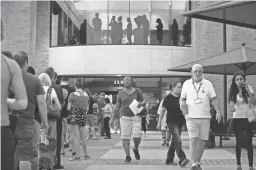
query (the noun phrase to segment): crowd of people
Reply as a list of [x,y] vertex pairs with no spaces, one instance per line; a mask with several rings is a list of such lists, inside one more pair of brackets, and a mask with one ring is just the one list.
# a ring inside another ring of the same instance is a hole
[[[92,25],[89,24],[86,19],[81,25],[80,30],[80,44],[112,44],[116,45],[121,44],[136,44],[145,45],[149,44],[149,38],[151,30],[150,29],[150,23],[146,15],[138,16],[133,19],[136,25],[135,28],[132,24],[132,21],[130,17],[127,18],[127,25],[125,29],[123,29],[123,24],[122,20],[124,19],[120,15],[116,20],[116,16],[112,16],[109,25],[110,29],[109,33],[102,30],[102,21],[98,13],[96,13],[92,21]],[[173,23],[169,25],[169,45],[172,44],[175,46],[182,45],[182,46],[190,43],[191,33],[191,22],[189,18],[186,21],[181,31],[180,30],[176,19],[174,17]],[[156,21],[156,35],[155,35],[159,45],[162,45],[164,34],[164,29],[163,31],[164,26],[162,21],[159,17]],[[73,45],[79,44],[75,35],[74,34],[71,43]]]
[[[58,75],[52,67],[48,67],[37,77],[33,68],[29,64],[28,54],[22,50],[13,55],[8,51],[3,51],[1,55],[1,158],[1,170],[16,170],[61,169],[61,155],[65,155],[65,148],[70,147],[72,154],[70,161],[81,160],[80,142],[84,153],[84,159],[90,159],[87,148],[86,139],[99,140],[99,135],[105,135],[106,140],[111,139],[110,129],[114,126],[115,122],[120,123],[121,139],[126,156],[125,162],[131,162],[130,147],[131,136],[133,138],[134,146],[133,151],[137,160],[141,159],[139,150],[142,134],[142,126],[144,131],[148,112],[147,103],[140,89],[135,87],[131,77],[124,77],[124,88],[119,91],[114,107],[104,93],[92,96],[88,89],[83,88],[83,78],[75,78],[74,88],[70,86],[68,77],[62,76],[60,84],[56,84]],[[204,152],[205,142],[209,138],[211,114],[210,110],[212,105],[216,111],[215,116],[218,123],[222,120],[219,101],[211,82],[203,77],[203,67],[196,63],[192,68],[192,78],[183,83],[179,81],[172,83],[171,88],[164,98],[158,111],[159,115],[157,129],[162,131],[163,137],[163,144],[167,144],[171,140],[166,160],[167,165],[184,167],[188,164],[189,160],[183,150],[181,136],[182,128],[185,123],[189,134],[192,170],[202,170],[201,161]],[[248,113],[256,103],[255,93],[252,87],[246,83],[244,72],[238,72],[233,77],[229,92],[229,101],[233,115],[233,120],[236,142],[237,170],[242,170],[241,163],[241,149],[245,140],[246,142],[248,156],[249,170],[253,170],[253,147],[252,142],[253,130],[252,122],[256,120],[255,115]],[[137,108],[143,107],[141,112],[136,113],[130,109],[130,105],[135,99],[138,103]],[[1,42],[4,37],[3,23],[1,23]],[[178,164],[174,162],[175,152],[179,158]]]

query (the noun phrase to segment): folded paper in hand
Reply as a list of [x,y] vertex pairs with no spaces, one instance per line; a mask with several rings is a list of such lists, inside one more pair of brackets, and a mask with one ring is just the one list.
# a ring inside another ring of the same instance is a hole
[[139,114],[143,109],[145,107],[142,107],[138,108],[138,105],[139,103],[135,98],[130,105],[129,106],[129,107],[132,111],[134,114],[135,115]]

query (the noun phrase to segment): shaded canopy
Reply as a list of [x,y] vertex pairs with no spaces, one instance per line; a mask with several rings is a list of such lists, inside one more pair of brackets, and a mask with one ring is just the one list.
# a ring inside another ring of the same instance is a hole
[[237,72],[241,70],[246,71],[244,72],[248,75],[255,75],[256,73],[256,50],[246,47],[242,46],[241,48],[226,52],[219,55],[203,59],[176,67],[167,70],[170,71],[190,72],[194,64],[200,64],[202,65],[204,69],[204,73],[217,74],[221,74],[232,75]]
[[194,18],[206,20],[223,23],[228,24],[235,25],[243,27],[256,29],[256,1],[227,1],[229,2],[224,2],[200,9],[189,11],[185,13],[182,15]]

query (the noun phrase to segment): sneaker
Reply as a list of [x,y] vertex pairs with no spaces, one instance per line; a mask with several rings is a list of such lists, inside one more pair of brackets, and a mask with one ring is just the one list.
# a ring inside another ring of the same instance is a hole
[[72,156],[75,156],[76,154],[76,152],[72,152]]
[[198,162],[197,166],[198,170],[202,170],[202,168],[200,164]]
[[[241,166],[237,166],[237,169],[235,170],[242,170],[242,167]],[[251,169],[250,168],[250,170],[251,170]]]
[[130,156],[126,156],[126,158],[124,162],[126,163],[131,162],[131,157]]
[[111,137],[106,137],[103,139],[111,139]]
[[181,167],[185,167],[189,162],[189,160],[187,159],[185,159],[179,162],[179,163]]
[[249,170],[256,170],[252,167],[250,167]]
[[90,159],[91,158],[88,154],[84,156],[84,159]]
[[166,165],[177,166],[178,164],[173,161],[166,161]]
[[68,160],[72,161],[79,160],[82,158],[75,156],[72,157]]
[[133,147],[133,151],[135,155],[135,158],[138,160],[140,160],[140,157],[139,150],[137,150],[134,148]]
[[198,169],[198,165],[194,165],[196,166],[192,166],[190,170],[201,170],[199,169]]

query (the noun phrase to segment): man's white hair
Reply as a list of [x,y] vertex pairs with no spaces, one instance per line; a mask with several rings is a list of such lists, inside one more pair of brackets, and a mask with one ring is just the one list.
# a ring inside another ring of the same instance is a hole
[[203,69],[202,65],[198,64],[194,64],[192,67],[192,71],[193,71],[197,68],[201,68],[203,71]]

